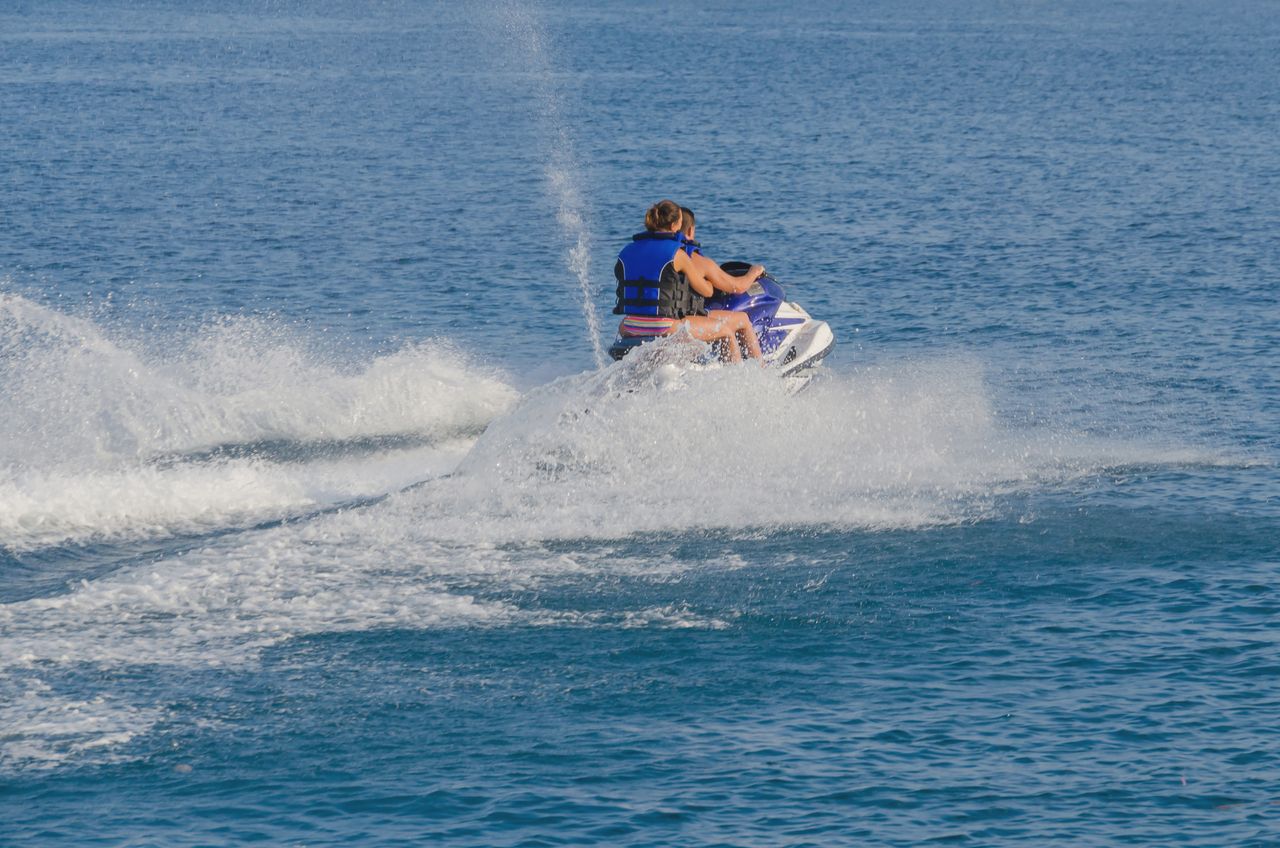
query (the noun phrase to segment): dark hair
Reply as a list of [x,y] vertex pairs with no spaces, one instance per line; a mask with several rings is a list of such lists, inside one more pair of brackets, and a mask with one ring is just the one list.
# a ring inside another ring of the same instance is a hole
[[681,230],[685,235],[689,235],[690,231],[694,228],[696,221],[693,211],[687,207],[681,206],[680,210],[682,214],[682,221]]
[[681,221],[681,208],[672,200],[662,200],[648,210],[645,217],[645,224],[646,230],[653,232],[665,231]]

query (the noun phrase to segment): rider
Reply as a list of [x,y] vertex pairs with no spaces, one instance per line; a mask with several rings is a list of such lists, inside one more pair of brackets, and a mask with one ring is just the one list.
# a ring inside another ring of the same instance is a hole
[[740,343],[752,358],[761,359],[759,343],[747,315],[737,312],[717,310],[707,313],[703,300],[714,293],[715,287],[703,269],[684,248],[681,208],[671,200],[662,200],[649,209],[645,218],[646,231],[637,235],[620,253],[615,267],[617,303],[614,312],[625,316],[619,328],[622,336],[657,336],[671,334],[683,323],[695,339],[720,344],[729,361],[741,361]]
[[734,276],[724,271],[718,264],[702,253],[700,243],[695,240],[696,220],[693,211],[686,207],[681,207],[682,219],[681,231],[685,242],[685,250],[702,271],[707,280],[711,282],[715,289],[728,293],[739,293],[747,291],[766,270],[760,265],[752,265],[744,275]]

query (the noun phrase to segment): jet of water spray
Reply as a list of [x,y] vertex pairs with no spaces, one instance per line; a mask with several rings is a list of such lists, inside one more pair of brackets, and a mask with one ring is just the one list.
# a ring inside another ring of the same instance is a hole
[[553,70],[546,46],[542,24],[527,3],[507,2],[502,7],[504,21],[513,41],[523,46],[540,108],[538,112],[541,131],[548,149],[545,173],[548,195],[558,204],[558,220],[566,242],[566,267],[577,279],[581,295],[581,306],[597,369],[607,362],[601,340],[601,333],[593,298],[595,288],[590,271],[590,232],[587,222],[588,210],[579,181],[581,165],[574,148],[570,124],[565,115],[563,96],[555,86]]

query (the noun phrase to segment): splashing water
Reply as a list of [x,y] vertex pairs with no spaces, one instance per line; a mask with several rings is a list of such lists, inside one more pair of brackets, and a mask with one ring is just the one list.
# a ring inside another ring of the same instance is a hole
[[288,515],[353,498],[373,496],[450,470],[490,419],[514,404],[517,393],[496,374],[474,365],[448,345],[422,343],[362,362],[344,363],[314,349],[289,329],[266,319],[221,319],[179,334],[122,336],[90,320],[57,312],[18,295],[0,293],[0,393],[8,406],[0,422],[0,546],[20,550],[51,544],[200,532]]
[[[565,377],[524,394],[447,348],[423,344],[342,368],[310,351],[291,331],[262,320],[213,322],[178,343],[168,335],[123,339],[109,327],[51,310],[18,296],[0,296],[0,389],[13,402],[0,441],[23,449],[0,457],[0,551],[38,553],[65,544],[112,558],[108,545],[215,534],[83,580],[72,570],[53,575],[66,589],[48,594],[21,590],[0,606],[0,724],[12,730],[0,742],[0,762],[47,769],[65,762],[111,762],[169,718],[170,704],[138,692],[85,692],[70,675],[77,667],[205,669],[250,665],[270,647],[305,636],[393,628],[421,630],[539,626],[725,628],[725,617],[649,601],[616,609],[558,610],[517,600],[524,590],[547,581],[681,575],[699,561],[644,545],[647,540],[690,540],[710,531],[747,534],[789,527],[888,530],[963,524],[999,514],[1005,494],[1049,487],[1123,465],[1198,462],[1205,458],[1051,432],[1010,430],[995,413],[980,363],[964,358],[934,359],[828,375],[796,397],[769,371],[746,366],[689,371],[673,381],[661,370],[671,342],[657,341],[614,368]],[[325,505],[374,494],[386,496],[328,511]],[[713,458],[737,455],[747,461],[713,466]],[[409,433],[409,446],[380,436]]]
[[593,301],[594,284],[590,272],[590,233],[587,221],[588,211],[578,176],[581,169],[564,109],[562,96],[553,84],[553,73],[545,42],[543,26],[531,9],[524,3],[507,3],[502,7],[503,19],[511,39],[523,46],[539,107],[539,122],[548,147],[548,160],[545,171],[548,192],[558,205],[557,217],[567,243],[566,266],[578,281],[581,295],[581,306],[597,369],[607,362],[601,339],[601,332]]

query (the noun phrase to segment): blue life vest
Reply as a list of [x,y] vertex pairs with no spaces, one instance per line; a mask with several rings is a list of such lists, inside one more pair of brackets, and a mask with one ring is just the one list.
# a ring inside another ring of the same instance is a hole
[[698,241],[684,237],[683,239],[683,247],[689,255],[701,254],[701,245]]
[[612,312],[617,314],[655,316],[679,319],[689,316],[705,314],[703,298],[693,291],[684,275],[675,271],[674,258],[686,242],[681,234],[666,232],[645,232],[633,236],[632,242],[620,251],[615,268],[617,304]]

